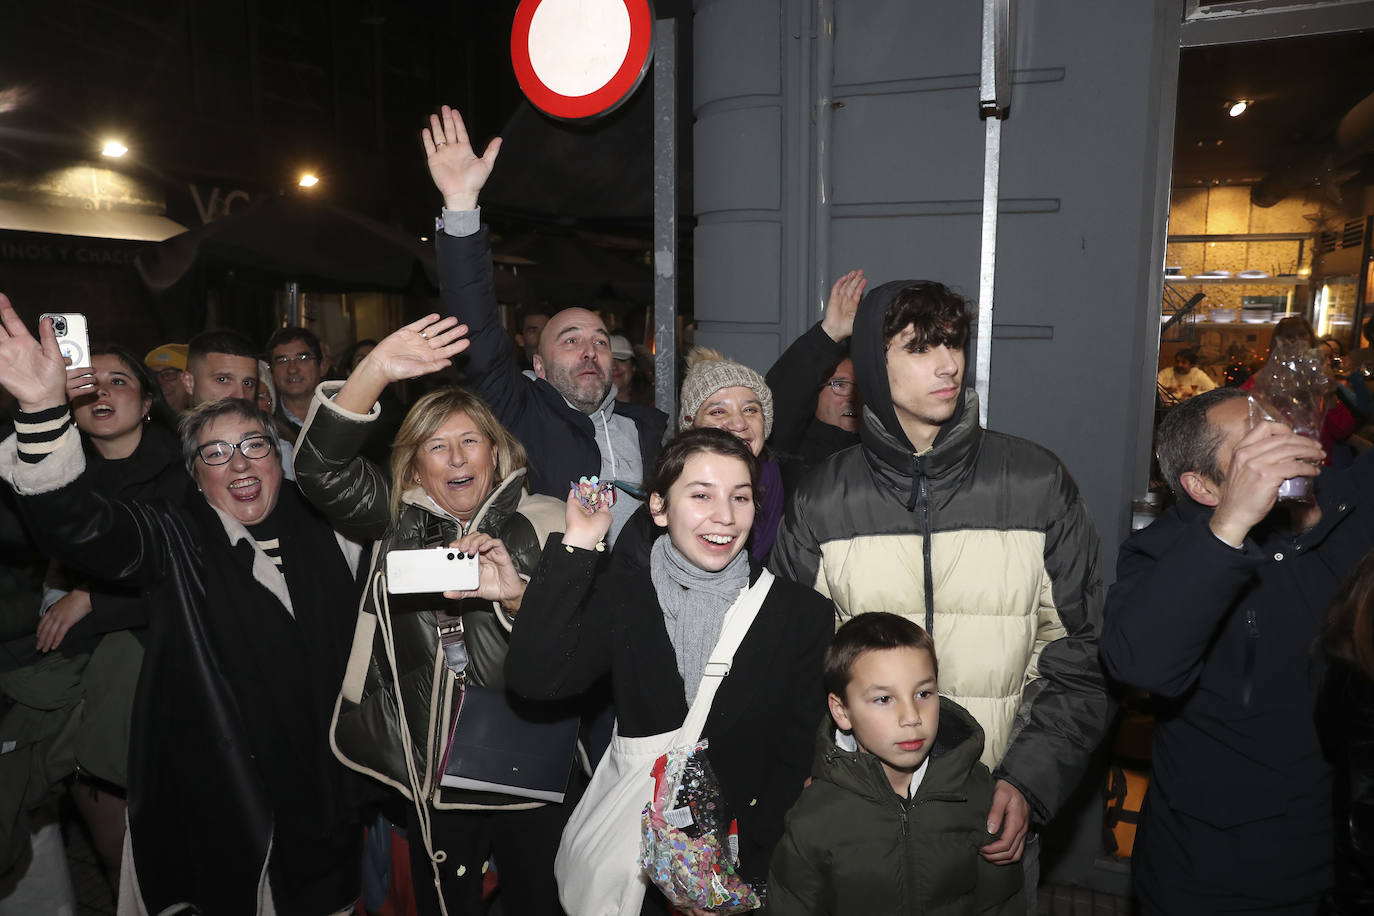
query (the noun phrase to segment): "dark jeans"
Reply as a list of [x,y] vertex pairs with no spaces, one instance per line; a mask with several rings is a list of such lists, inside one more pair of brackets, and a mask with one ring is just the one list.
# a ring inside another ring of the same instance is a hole
[[[449,916],[482,915],[482,884],[488,857],[495,855],[503,912],[512,916],[562,916],[553,868],[562,830],[582,793],[583,778],[577,772],[563,804],[513,811],[432,811],[431,834],[434,849],[446,852],[446,860],[439,865],[441,885]],[[410,809],[407,820],[412,876],[420,916],[437,916],[440,912],[434,886],[434,872],[429,862],[414,810]]]

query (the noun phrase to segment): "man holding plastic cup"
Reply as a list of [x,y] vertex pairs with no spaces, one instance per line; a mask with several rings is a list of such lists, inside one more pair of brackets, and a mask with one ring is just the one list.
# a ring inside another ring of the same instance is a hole
[[[1320,675],[1311,666],[1311,648],[1324,612],[1342,580],[1374,542],[1374,453],[1368,453],[1348,469],[1320,471],[1321,445],[1254,410],[1246,393],[1233,389],[1219,389],[1191,398],[1171,411],[1159,428],[1155,451],[1178,501],[1149,527],[1130,536],[1120,551],[1117,582],[1110,589],[1100,650],[1107,672],[1125,684],[1149,690],[1160,704],[1152,755],[1152,776],[1132,857],[1140,914],[1217,912],[1314,913],[1320,893],[1332,884],[1331,774],[1320,752],[1312,714]],[[1280,502],[1280,486],[1291,478],[1313,479],[1313,502]]]

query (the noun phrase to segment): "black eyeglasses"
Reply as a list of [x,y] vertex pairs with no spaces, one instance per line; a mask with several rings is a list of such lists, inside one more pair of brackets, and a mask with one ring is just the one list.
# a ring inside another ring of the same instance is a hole
[[316,360],[316,357],[311,353],[306,352],[292,355],[279,355],[272,357],[271,363],[275,366],[280,367],[284,367],[293,362],[300,363],[304,363]]
[[236,444],[220,440],[212,441],[198,447],[196,453],[202,462],[208,466],[219,466],[228,463],[236,450],[246,458],[256,460],[264,458],[271,453],[273,445],[272,439],[264,434],[254,434],[246,437]]
[[829,380],[825,384],[833,390],[836,394],[847,397],[854,385],[853,381],[849,379],[838,378]]

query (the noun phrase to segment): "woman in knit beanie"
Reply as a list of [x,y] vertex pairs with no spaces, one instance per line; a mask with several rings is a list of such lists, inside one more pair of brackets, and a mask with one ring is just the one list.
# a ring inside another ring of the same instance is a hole
[[762,375],[712,349],[697,346],[688,354],[686,371],[679,398],[679,429],[713,427],[727,430],[745,442],[760,462],[760,491],[757,495],[758,506],[749,544],[750,557],[761,563],[766,561],[776,536],[784,505],[781,473],[776,458],[764,454],[765,443],[772,430],[774,414],[772,393]]

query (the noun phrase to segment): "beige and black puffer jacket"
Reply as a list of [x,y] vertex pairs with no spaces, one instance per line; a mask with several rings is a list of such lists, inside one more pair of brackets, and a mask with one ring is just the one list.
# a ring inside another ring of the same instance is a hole
[[856,319],[852,354],[865,405],[860,444],[830,457],[795,491],[772,555],[772,571],[814,588],[835,601],[839,622],[864,612],[887,611],[907,617],[932,632],[938,657],[940,692],[969,710],[987,736],[982,762],[1025,794],[1038,821],[1047,821],[1074,790],[1109,723],[1112,708],[1097,652],[1104,594],[1097,568],[1099,542],[1090,516],[1069,473],[1051,452],[1031,442],[980,428],[976,392],[965,386],[955,411],[926,452],[916,453],[897,421],[888,387],[881,327],[883,311],[905,282],[884,285],[865,297]]

